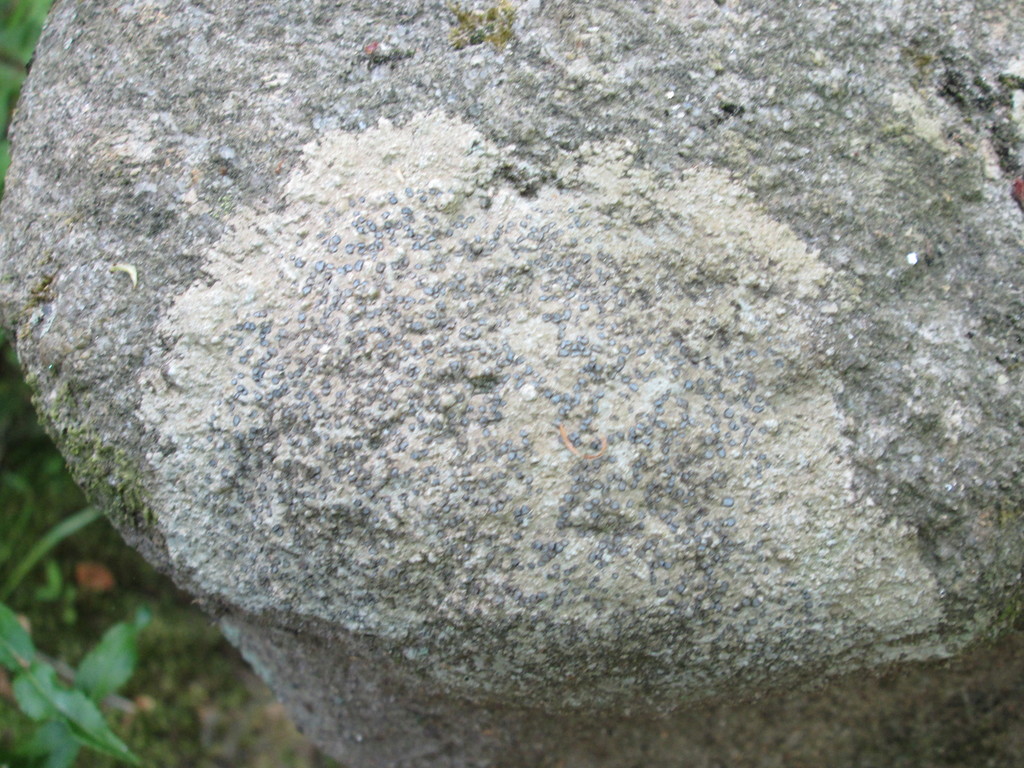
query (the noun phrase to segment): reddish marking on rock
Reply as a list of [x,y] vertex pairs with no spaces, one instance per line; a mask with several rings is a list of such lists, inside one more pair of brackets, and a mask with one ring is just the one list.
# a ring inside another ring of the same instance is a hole
[[367,44],[364,48],[364,54],[368,56],[373,56],[378,50],[380,46],[380,42],[374,41]]
[[1013,180],[1011,188],[1011,195],[1024,212],[1024,178],[1019,177]]
[[564,425],[559,423],[558,429],[563,442],[569,451],[578,457],[584,460],[593,460],[599,458],[606,452],[608,444],[606,436],[600,436],[601,446],[599,452],[592,454],[583,454],[574,446]]

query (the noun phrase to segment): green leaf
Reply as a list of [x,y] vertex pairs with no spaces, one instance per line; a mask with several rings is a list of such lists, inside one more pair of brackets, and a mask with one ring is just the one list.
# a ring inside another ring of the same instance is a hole
[[17,751],[20,758],[31,760],[31,765],[40,768],[68,768],[73,765],[80,750],[80,745],[75,739],[68,726],[61,721],[54,720],[46,723],[36,730],[31,739],[20,745]]
[[53,558],[48,558],[43,565],[46,581],[44,585],[35,589],[33,597],[36,602],[52,602],[58,599],[61,595],[64,584],[63,580],[58,564]]
[[35,657],[35,650],[29,633],[22,627],[14,613],[0,602],[0,664],[13,671],[21,669],[23,664],[30,662]]
[[101,516],[102,512],[95,508],[88,507],[62,521],[47,532],[29,551],[15,567],[9,575],[0,591],[0,601],[5,600],[37,562],[64,539],[95,520]]
[[134,621],[116,624],[108,630],[95,648],[86,655],[79,666],[75,679],[75,686],[86,693],[94,701],[100,701],[103,697],[116,690],[130,678],[137,660],[137,651],[136,640],[138,632],[148,624],[151,617],[148,609],[140,608]]
[[40,721],[59,717],[60,713],[54,698],[60,691],[55,670],[47,664],[34,660],[27,668],[20,670],[15,677],[12,685],[16,700],[23,713],[34,720]]
[[35,662],[16,676],[12,685],[16,700],[24,713],[35,720],[51,719],[63,722],[69,729],[74,739],[84,746],[136,765],[139,761],[128,748],[110,729],[96,705],[81,691],[67,689],[58,683],[55,671],[48,665]]
[[[32,502],[28,501],[32,494],[31,485],[23,478],[14,472],[6,471],[0,474],[0,509],[4,509],[3,540],[0,544],[0,566],[5,566],[13,557],[27,546],[25,532],[31,522],[34,511]],[[8,424],[18,418],[15,408],[24,407],[16,394],[5,387],[0,393],[0,423]],[[8,144],[7,140],[0,140],[0,171],[5,173],[9,159],[7,154]],[[0,365],[12,365],[7,361],[0,361]],[[9,434],[6,438],[9,442],[13,436]]]

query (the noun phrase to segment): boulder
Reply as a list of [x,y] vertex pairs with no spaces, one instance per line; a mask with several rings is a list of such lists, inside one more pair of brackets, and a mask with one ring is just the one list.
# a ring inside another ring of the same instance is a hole
[[660,760],[649,745],[680,709],[810,687],[842,674],[951,657],[1013,625],[1022,598],[1022,210],[1014,201],[1024,126],[1024,11],[1013,3],[642,2],[505,0],[467,5],[433,2],[107,4],[85,0],[55,6],[20,105],[2,221],[0,319],[13,333],[41,413],[79,480],[133,546],[202,601],[322,745],[359,765],[558,765],[558,743],[576,750],[602,722],[630,722],[598,761]]

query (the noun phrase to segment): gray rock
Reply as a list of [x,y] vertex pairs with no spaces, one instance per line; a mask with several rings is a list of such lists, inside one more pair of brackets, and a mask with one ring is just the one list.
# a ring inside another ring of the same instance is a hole
[[[13,330],[42,413],[78,478],[136,547],[206,603],[287,701],[296,685],[331,706],[295,708],[323,744],[366,765],[472,765],[528,759],[493,734],[500,719],[526,743],[598,713],[666,713],[693,702],[739,699],[896,662],[946,658],[1010,625],[1019,605],[1022,557],[1021,211],[1010,197],[1024,128],[1024,11],[1010,2],[905,3],[515,2],[460,12],[439,2],[278,3],[64,4],[55,8],[21,104],[3,219],[0,317]],[[345,718],[382,733],[400,722],[404,740],[376,739],[370,750]],[[439,747],[462,722],[477,728],[458,748]],[[642,718],[622,744],[650,740]],[[502,705],[533,713],[495,719]]]

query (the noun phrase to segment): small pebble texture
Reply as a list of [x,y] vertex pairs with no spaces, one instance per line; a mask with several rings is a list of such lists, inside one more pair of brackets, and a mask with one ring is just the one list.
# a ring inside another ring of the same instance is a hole
[[[1009,195],[1024,137],[1024,13],[1018,3],[969,2],[509,1],[510,41],[453,38],[457,15],[441,1],[386,3],[56,2],[19,110],[0,238],[0,320],[13,331],[41,411],[76,475],[133,545],[203,600],[283,692],[289,685],[270,662],[283,632],[300,635],[308,680],[327,682],[346,658],[368,659],[346,684],[408,705],[424,696],[552,713],[653,712],[816,684],[825,678],[899,662],[947,658],[1011,625],[1020,600],[1023,329],[1021,211]],[[326,728],[345,714],[299,715]]]

